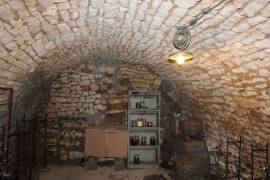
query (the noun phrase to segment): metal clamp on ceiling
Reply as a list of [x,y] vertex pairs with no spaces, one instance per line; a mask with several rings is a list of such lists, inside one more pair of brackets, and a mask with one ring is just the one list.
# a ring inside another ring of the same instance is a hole
[[187,29],[186,28],[178,27],[177,26],[177,30],[174,35],[173,39],[173,43],[176,48],[180,50],[184,50],[187,49],[191,42],[191,35]]
[[[181,25],[176,25],[176,28],[177,30],[174,35],[173,39],[173,43],[175,47],[176,48],[181,51],[182,51],[186,50],[189,46],[191,42],[191,35],[188,28],[191,26],[195,25],[198,21],[215,8],[225,2],[226,0],[220,0],[221,1],[216,1],[214,5],[208,7],[201,10],[198,14],[194,16],[195,17],[186,23],[187,24]],[[180,52],[178,53],[173,55],[168,58],[170,59],[168,59],[170,63],[175,63],[179,65],[181,65],[185,63],[185,61],[194,59],[193,58],[193,54],[188,52]],[[231,0],[227,0],[228,1],[230,1]]]
[[187,49],[191,42],[191,35],[188,29],[189,27],[194,25],[204,16],[210,12],[215,8],[220,5],[227,0],[222,0],[218,2],[217,2],[213,5],[203,9],[198,14],[194,16],[195,17],[186,23],[187,24],[181,25],[177,25],[176,28],[177,30],[174,35],[173,42],[174,46],[178,49],[180,50],[184,50]]

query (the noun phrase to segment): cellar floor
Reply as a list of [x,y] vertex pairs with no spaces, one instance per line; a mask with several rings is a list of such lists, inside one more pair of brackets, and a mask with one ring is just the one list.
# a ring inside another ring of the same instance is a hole
[[174,179],[170,176],[172,172],[158,167],[153,167],[145,169],[129,170],[120,171],[116,171],[115,172],[114,167],[99,167],[98,170],[86,170],[84,167],[67,165],[63,166],[50,165],[46,171],[41,171],[39,180],[87,180],[91,179],[96,180],[172,180]]

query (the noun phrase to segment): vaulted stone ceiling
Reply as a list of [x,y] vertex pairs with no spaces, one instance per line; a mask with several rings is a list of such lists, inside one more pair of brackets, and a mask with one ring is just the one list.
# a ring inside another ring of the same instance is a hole
[[173,46],[172,39],[176,24],[182,24],[188,21],[202,9],[213,4],[214,0],[107,0],[98,8],[94,7],[95,2],[90,0],[0,0],[0,84],[4,86],[13,86],[17,91],[26,81],[29,74],[42,71],[51,74],[59,71],[61,66],[67,66],[91,60],[101,60],[111,59],[146,65],[158,74],[175,82],[178,91],[178,96],[185,106],[196,108],[199,117],[204,114],[203,118],[216,119],[210,115],[220,111],[228,118],[238,119],[242,114],[232,117],[235,112],[242,108],[255,108],[262,117],[269,118],[270,110],[269,97],[270,41],[270,0],[228,0],[200,21],[191,31],[192,41],[189,50],[194,53],[194,60],[188,64],[180,67],[168,63],[167,59],[170,54],[177,51]]

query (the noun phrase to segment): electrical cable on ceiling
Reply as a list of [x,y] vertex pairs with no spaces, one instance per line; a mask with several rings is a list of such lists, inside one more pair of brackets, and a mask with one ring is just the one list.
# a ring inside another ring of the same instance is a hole
[[176,25],[176,28],[177,30],[174,35],[173,39],[173,43],[176,48],[180,50],[184,50],[188,48],[191,42],[191,35],[188,29],[189,27],[194,25],[202,18],[207,14],[220,5],[227,0],[220,0],[220,1],[216,3],[212,6],[210,6],[201,10],[196,16],[185,24],[183,25]]

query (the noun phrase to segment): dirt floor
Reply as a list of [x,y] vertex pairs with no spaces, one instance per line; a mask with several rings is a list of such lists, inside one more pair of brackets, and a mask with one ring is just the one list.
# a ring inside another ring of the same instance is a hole
[[170,174],[173,172],[157,167],[153,167],[145,169],[129,170],[119,171],[115,171],[113,167],[100,167],[99,166],[97,170],[87,170],[83,167],[77,166],[60,166],[50,165],[47,170],[40,173],[40,177],[39,180],[94,180],[173,180],[173,179]]

